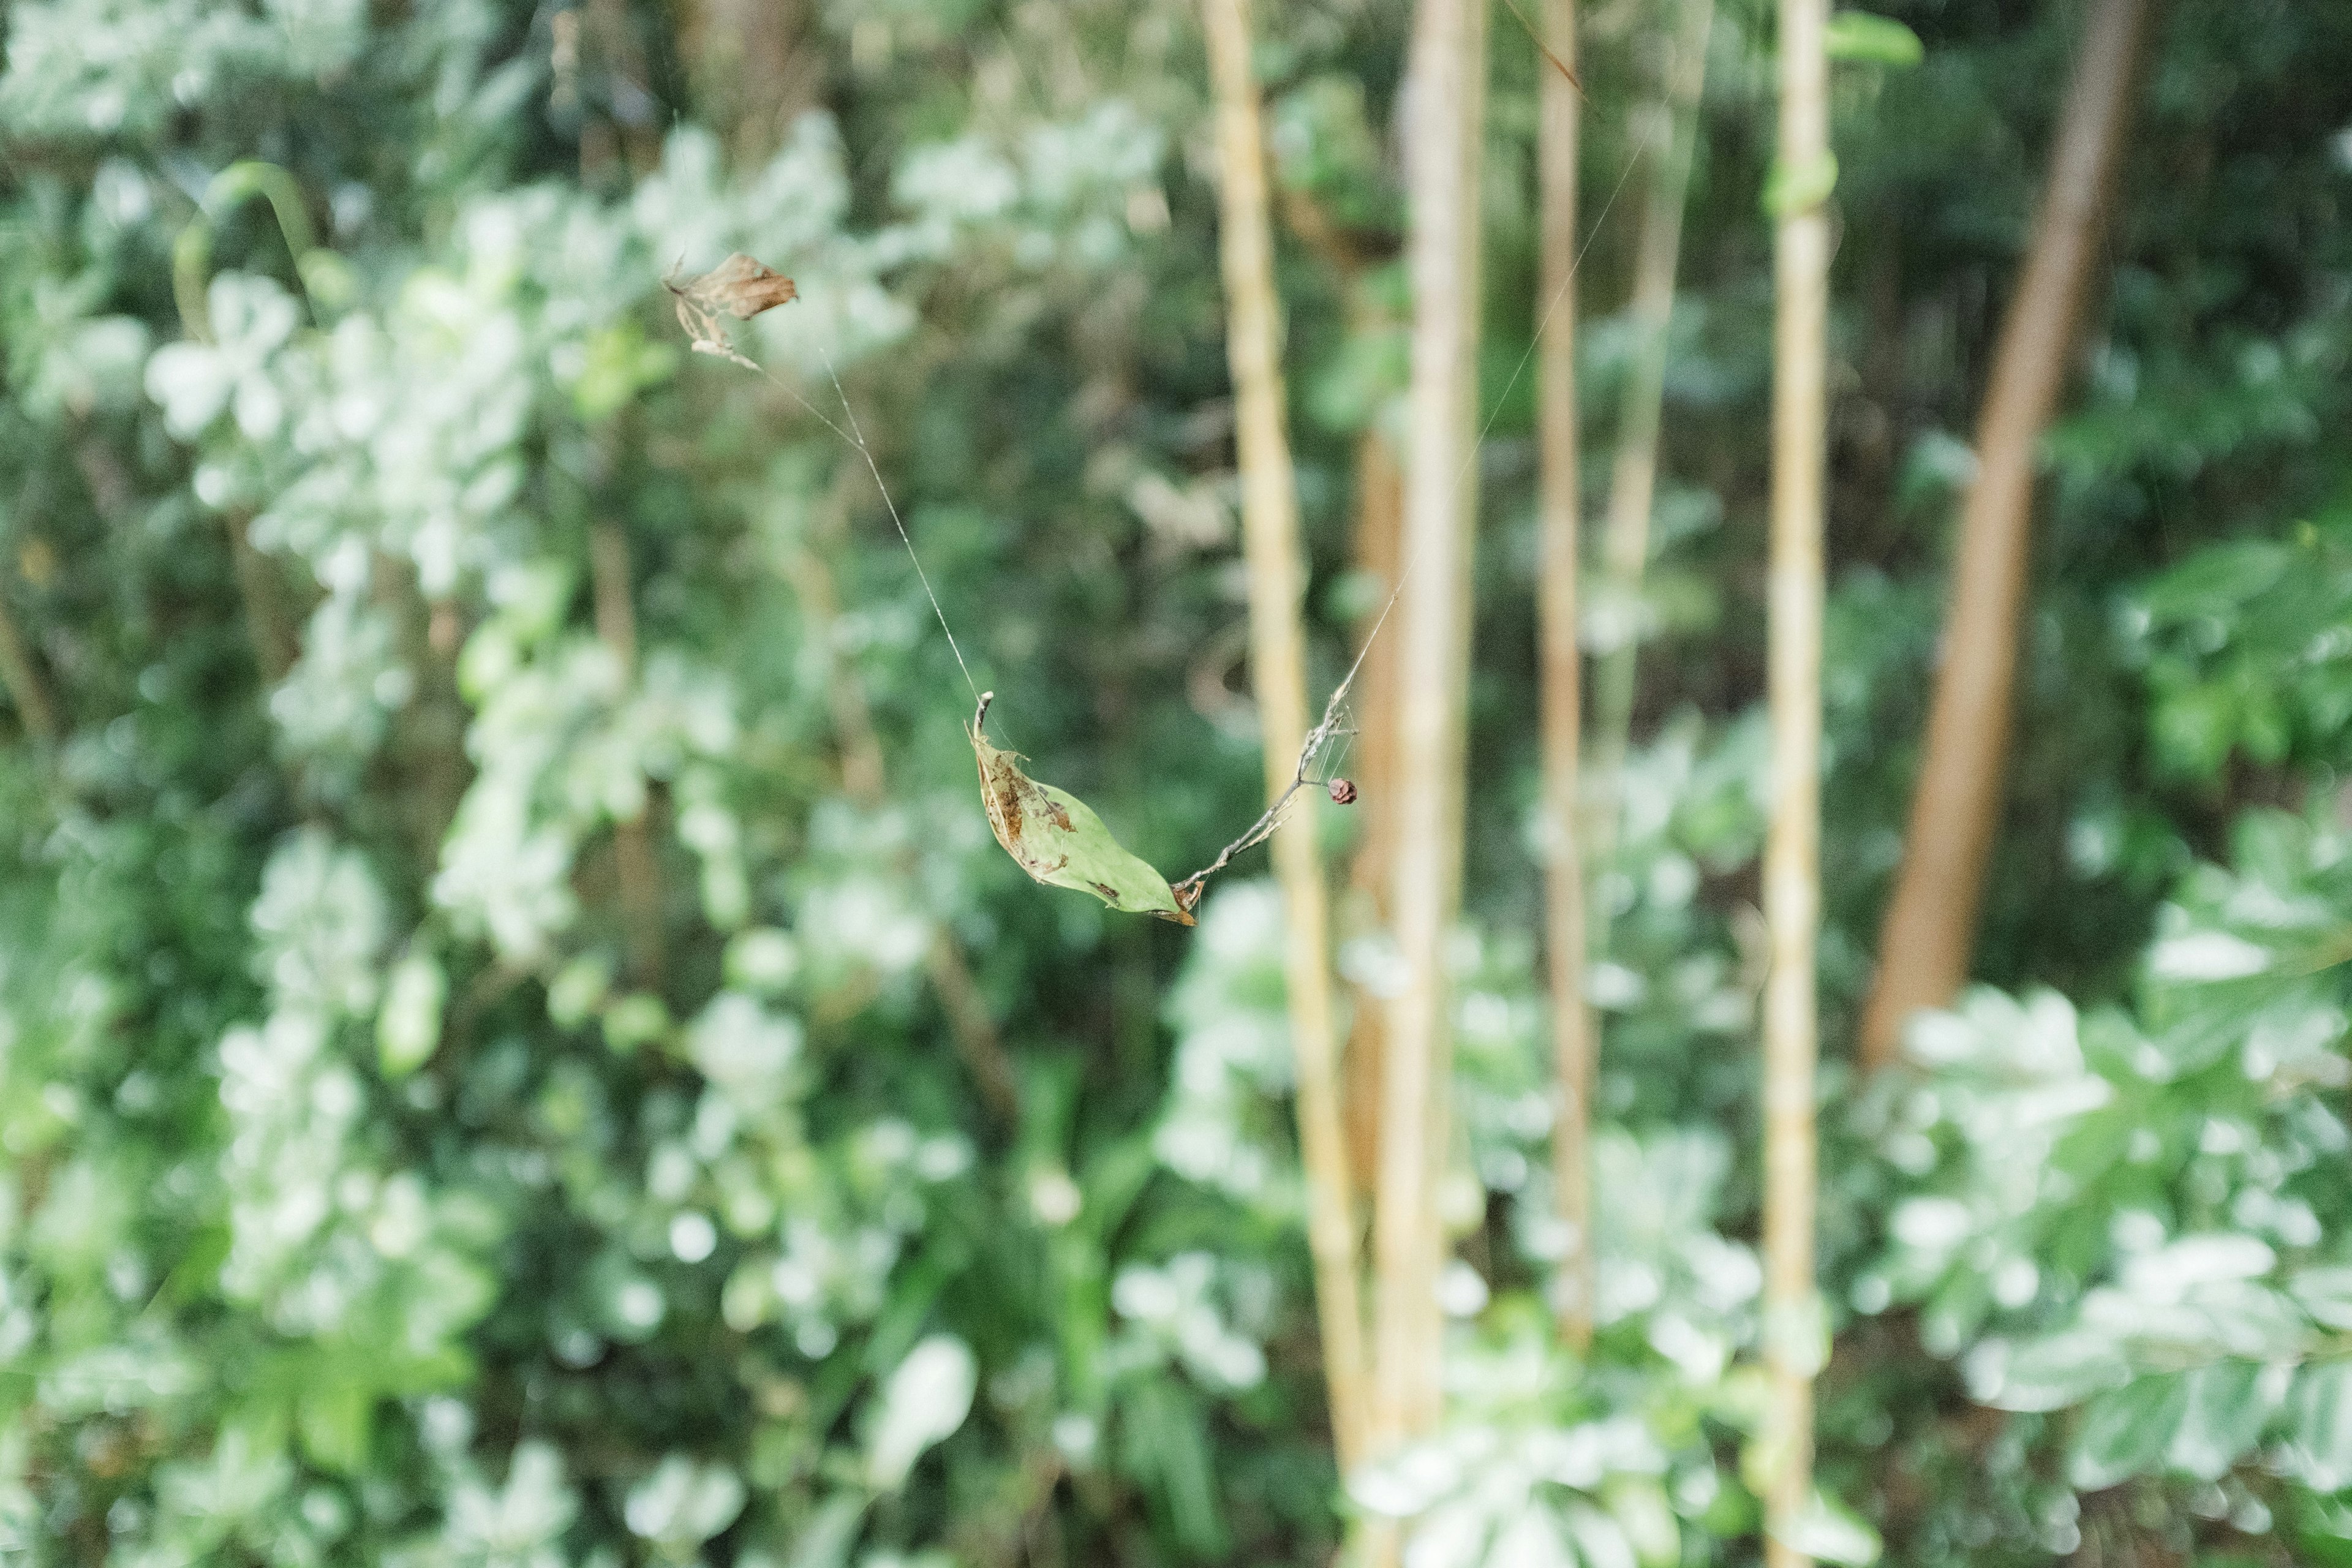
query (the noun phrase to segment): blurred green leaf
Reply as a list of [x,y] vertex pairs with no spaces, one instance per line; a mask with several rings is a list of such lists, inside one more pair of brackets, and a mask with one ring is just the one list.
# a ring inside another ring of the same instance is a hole
[[1906,25],[1895,19],[1866,12],[1841,10],[1830,16],[1824,40],[1825,50],[1832,60],[1871,63],[1904,69],[1919,64],[1926,52],[1917,36]]

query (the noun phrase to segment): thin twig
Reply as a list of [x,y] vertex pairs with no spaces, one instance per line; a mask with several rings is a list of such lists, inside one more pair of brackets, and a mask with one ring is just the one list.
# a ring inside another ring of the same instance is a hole
[[1225,868],[1236,856],[1273,837],[1282,825],[1290,804],[1300,792],[1318,782],[1311,776],[1327,745],[1343,733],[1344,704],[1354,672],[1332,693],[1320,721],[1307,733],[1300,747],[1290,780],[1257,820],[1239,837],[1226,846],[1211,863],[1172,886],[1181,904],[1189,910],[1197,902],[1204,880]]

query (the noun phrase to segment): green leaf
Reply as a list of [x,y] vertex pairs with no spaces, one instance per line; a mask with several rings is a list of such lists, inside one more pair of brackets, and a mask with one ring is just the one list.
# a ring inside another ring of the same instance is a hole
[[2252,1361],[2230,1360],[2196,1368],[2185,1374],[2187,1405],[2165,1455],[2167,1466],[2204,1481],[2218,1480],[2255,1441],[2278,1405],[2284,1383],[2268,1376],[2270,1369]]
[[1637,1568],[1638,1554],[1622,1526],[1610,1515],[1590,1507],[1572,1503],[1565,1510],[1570,1533],[1585,1568]]
[[1971,1363],[1971,1383],[1980,1402],[2010,1411],[2045,1412],[2069,1407],[2105,1391],[2118,1388],[2129,1375],[2128,1363],[2111,1336],[2079,1327],[2012,1345],[1990,1344],[1980,1363]]
[[2307,1367],[2298,1379],[2289,1400],[2288,1456],[2294,1469],[2314,1490],[2333,1493],[2352,1486],[2352,1363],[2338,1361]]
[[876,1489],[887,1492],[902,1485],[921,1454],[960,1428],[970,1410],[977,1382],[977,1361],[965,1342],[951,1335],[937,1334],[916,1344],[882,1386],[880,1409],[868,1442],[867,1478]]
[[789,1568],[839,1568],[845,1563],[864,1521],[869,1499],[862,1492],[840,1491],[821,1505],[795,1540]]
[[446,973],[438,961],[429,952],[418,951],[402,959],[394,968],[377,1022],[380,1070],[388,1080],[403,1078],[427,1060],[439,1045],[446,988]]
[[2338,1331],[2352,1330],[2352,1268],[2332,1267],[2304,1269],[2294,1276],[2287,1288],[2296,1302],[2322,1327]]
[[604,1013],[602,1022],[605,1042],[614,1051],[626,1053],[662,1037],[670,1029],[671,1020],[666,1005],[658,995],[640,990],[617,998]]
[[1559,1526],[1549,1510],[1538,1507],[1524,1508],[1496,1535],[1484,1558],[1488,1568],[1576,1568],[1577,1555],[1561,1535]]
[[1832,60],[1873,63],[1900,68],[1916,66],[1924,57],[1924,47],[1916,35],[1900,21],[1865,12],[1840,11],[1828,21],[1824,42],[1826,55]]
[[2087,1406],[2069,1461],[2069,1479],[2079,1490],[2100,1490],[2156,1468],[2181,1422],[2189,1394],[2187,1380],[2177,1373],[2139,1378],[2125,1387],[2100,1395]]
[[1801,1555],[1849,1568],[1872,1568],[1883,1552],[1883,1541],[1874,1527],[1847,1507],[1816,1489],[1805,1509],[1786,1527],[1773,1532],[1775,1539]]
[[296,1408],[296,1423],[305,1454],[322,1468],[345,1475],[359,1475],[367,1468],[374,1400],[373,1392],[364,1382],[341,1374],[301,1394]]
[[1800,214],[1826,201],[1834,188],[1840,169],[1834,153],[1824,152],[1817,160],[1795,167],[1775,161],[1766,180],[1762,199],[1764,212],[1776,220]]
[[1122,1402],[1123,1468],[1159,1497],[1174,1528],[1174,1535],[1188,1553],[1201,1557],[1222,1556],[1227,1549],[1228,1538],[1219,1504],[1208,1434],[1201,1409],[1167,1381],[1156,1378],[1139,1383]]
[[1193,915],[1180,904],[1166,879],[1148,863],[1121,847],[1091,808],[1062,790],[1033,781],[1018,766],[1017,754],[992,747],[975,722],[968,731],[977,756],[984,805],[997,840],[1035,881],[1092,893],[1115,910],[1155,914],[1183,925],[1194,924]]
[[1683,1560],[1680,1528],[1665,1489],[1656,1479],[1646,1476],[1628,1476],[1614,1480],[1605,1489],[1604,1502],[1632,1544],[1643,1568],[1668,1568]]

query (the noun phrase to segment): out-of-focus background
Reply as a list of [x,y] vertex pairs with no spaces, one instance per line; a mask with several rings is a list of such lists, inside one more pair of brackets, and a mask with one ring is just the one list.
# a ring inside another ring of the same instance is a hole
[[[741,1565],[745,1568],[1326,1562],[1367,1521],[1409,1517],[1415,1568],[1758,1561],[1759,1352],[1773,1336],[1835,1335],[1818,1383],[1819,1503],[1792,1547],[1826,1562],[2158,1566],[2352,1563],[2352,7],[2176,4],[2149,19],[2053,417],[2033,428],[2025,595],[1981,915],[1957,906],[1969,974],[1906,1047],[1863,1026],[1905,854],[1960,509],[2077,60],[2117,0],[1892,0],[1836,31],[1824,707],[1821,1319],[1768,1329],[1759,1303],[1759,858],[1776,113],[1771,10],[1754,0],[1605,0],[1583,7],[1576,39],[1586,250],[1554,330],[1575,326],[1589,536],[1593,1292],[1580,1309],[1555,1282],[1556,1215],[1537,704],[1539,31],[1560,9],[1486,18],[1482,174],[1461,210],[1484,244],[1462,924],[1452,954],[1450,1126],[1435,1150],[1448,1393],[1422,1440],[1342,1485],[1302,1216],[1283,915],[1264,849],[1211,884],[1196,930],[1031,883],[991,839],[961,731],[972,700],[863,458],[814,415],[856,419],[979,682],[998,693],[991,730],[1171,874],[1205,863],[1263,805],[1201,13],[1181,0],[16,0],[0,12],[0,1556],[40,1564]],[[1406,414],[1410,8],[1399,0],[1263,3],[1255,19],[1318,707],[1398,574]],[[1379,1000],[1394,988],[1395,686],[1377,657],[1349,700],[1353,808],[1315,801],[1330,858],[1348,1152],[1360,1190],[1376,1186]],[[800,298],[729,325],[774,380],[688,350],[664,275],[745,251],[793,277]],[[1601,532],[1654,420],[1654,500],[1629,563]]]

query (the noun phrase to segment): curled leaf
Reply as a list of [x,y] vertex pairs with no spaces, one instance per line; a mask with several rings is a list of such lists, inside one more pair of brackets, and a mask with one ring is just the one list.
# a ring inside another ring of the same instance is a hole
[[798,297],[794,282],[744,253],[732,254],[709,273],[688,279],[666,278],[663,283],[675,298],[678,321],[693,341],[694,350],[742,363],[719,320],[721,314],[746,321]]
[[1091,893],[1117,910],[1150,913],[1187,926],[1196,923],[1192,913],[1154,868],[1119,845],[1097,815],[1082,802],[1062,790],[1033,781],[1018,765],[1018,754],[989,744],[982,731],[989,699],[986,695],[968,732],[977,757],[984,805],[995,837],[1025,872],[1037,881]]

